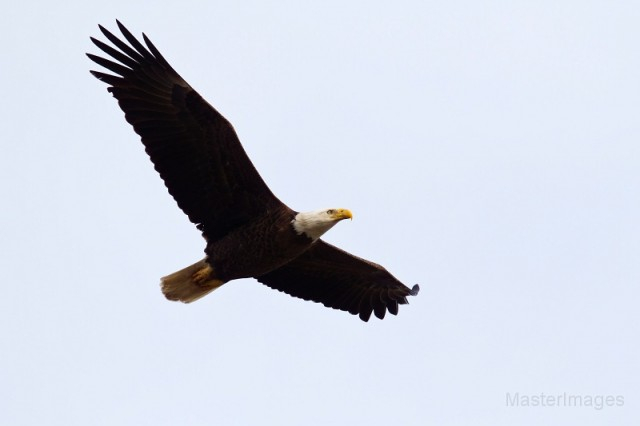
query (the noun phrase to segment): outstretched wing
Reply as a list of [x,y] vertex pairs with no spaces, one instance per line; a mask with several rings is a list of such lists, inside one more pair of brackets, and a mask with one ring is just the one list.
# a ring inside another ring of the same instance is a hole
[[289,263],[269,273],[255,278],[260,282],[272,288],[303,299],[321,303],[328,307],[345,311],[360,317],[364,321],[368,321],[373,311],[379,319],[383,319],[387,310],[394,315],[398,314],[398,304],[408,304],[407,296],[416,296],[420,287],[416,285],[410,290],[381,266],[350,254],[319,239],[311,248]]
[[93,75],[109,85],[108,89],[117,100],[127,120],[141,137],[147,153],[178,205],[198,227],[208,239],[217,239],[239,225],[268,210],[282,205],[265,184],[242,147],[232,125],[181,78],[143,33],[146,48],[118,21],[120,31],[129,44],[125,43],[100,25],[100,30],[115,48],[93,38],[93,43],[109,56],[112,60],[89,54],[88,58],[117,75],[91,71]]

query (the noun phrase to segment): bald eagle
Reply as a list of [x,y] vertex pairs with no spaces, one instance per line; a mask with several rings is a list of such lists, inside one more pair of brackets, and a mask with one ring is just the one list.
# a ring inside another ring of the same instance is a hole
[[350,254],[321,240],[321,236],[341,220],[353,218],[348,209],[334,208],[305,212],[294,211],[274,196],[253,165],[242,146],[231,124],[196,92],[169,64],[147,37],[143,34],[145,46],[117,20],[117,25],[128,44],[101,26],[100,30],[113,46],[91,37],[92,42],[112,59],[87,54],[90,59],[114,74],[91,71],[94,76],[109,85],[108,90],[116,99],[126,118],[140,137],[148,155],[177,204],[202,233],[206,241],[205,258],[161,279],[161,289],[167,299],[191,303],[232,280],[251,277],[272,288],[296,297],[312,301],[359,316],[364,321],[368,321],[372,313],[382,320],[387,310],[396,316],[399,304],[408,304],[407,297],[418,295],[419,286],[406,287],[381,266]]

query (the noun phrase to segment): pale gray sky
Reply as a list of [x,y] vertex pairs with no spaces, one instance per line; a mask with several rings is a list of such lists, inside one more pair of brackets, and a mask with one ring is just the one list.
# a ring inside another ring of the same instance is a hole
[[[13,2],[0,13],[3,136],[0,160],[2,296],[0,300],[0,423],[8,425],[345,425],[538,425],[542,424],[629,425],[640,419],[640,311],[640,119],[640,3],[601,1],[197,2],[103,2],[99,5],[78,2]],[[138,36],[144,30],[181,75],[233,123],[254,163],[276,194],[294,209],[309,210],[330,206],[350,207],[355,219],[332,228],[325,239],[353,253],[381,263],[406,284],[420,283],[422,292],[394,317],[362,323],[358,318],[275,292],[252,280],[233,282],[191,306],[167,302],[159,291],[159,278],[202,258],[204,242],[167,193],[137,138],[104,86],[87,72],[95,67],[83,54],[96,51],[88,36],[99,36],[98,22],[115,31],[116,17]],[[506,406],[517,392],[521,401],[545,394],[544,407]],[[614,396],[614,406],[588,407],[586,400]],[[564,394],[581,397],[583,407],[562,404]]]

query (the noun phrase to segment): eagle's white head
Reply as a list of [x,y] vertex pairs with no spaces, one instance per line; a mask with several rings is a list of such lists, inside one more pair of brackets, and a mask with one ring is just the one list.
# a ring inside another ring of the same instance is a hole
[[308,237],[315,241],[338,222],[344,219],[352,219],[352,213],[346,209],[326,209],[309,212],[302,212],[297,214],[291,223],[295,231],[300,235],[304,234]]

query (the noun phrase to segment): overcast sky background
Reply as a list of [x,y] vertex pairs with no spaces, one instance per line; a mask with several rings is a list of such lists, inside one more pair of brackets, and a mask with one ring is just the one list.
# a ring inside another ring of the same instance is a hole
[[[0,423],[4,425],[257,425],[454,425],[539,424],[630,425],[640,419],[640,313],[638,308],[640,276],[640,3],[611,1],[183,2],[78,2],[8,2],[0,15],[2,151],[0,162],[2,296],[0,300]],[[363,323],[356,317],[286,296],[250,280],[232,282],[191,306],[166,301],[159,290],[159,278],[201,259],[205,242],[171,199],[113,98],[87,70],[97,68],[83,54],[97,51],[88,38],[99,34],[98,22],[115,32],[117,17],[137,35],[144,31],[181,75],[232,122],[255,165],[276,194],[296,210],[349,207],[355,218],[332,229],[325,239],[353,253],[380,263],[406,284],[420,283],[421,291],[397,316]],[[507,407],[506,394],[623,397],[612,407]]]

